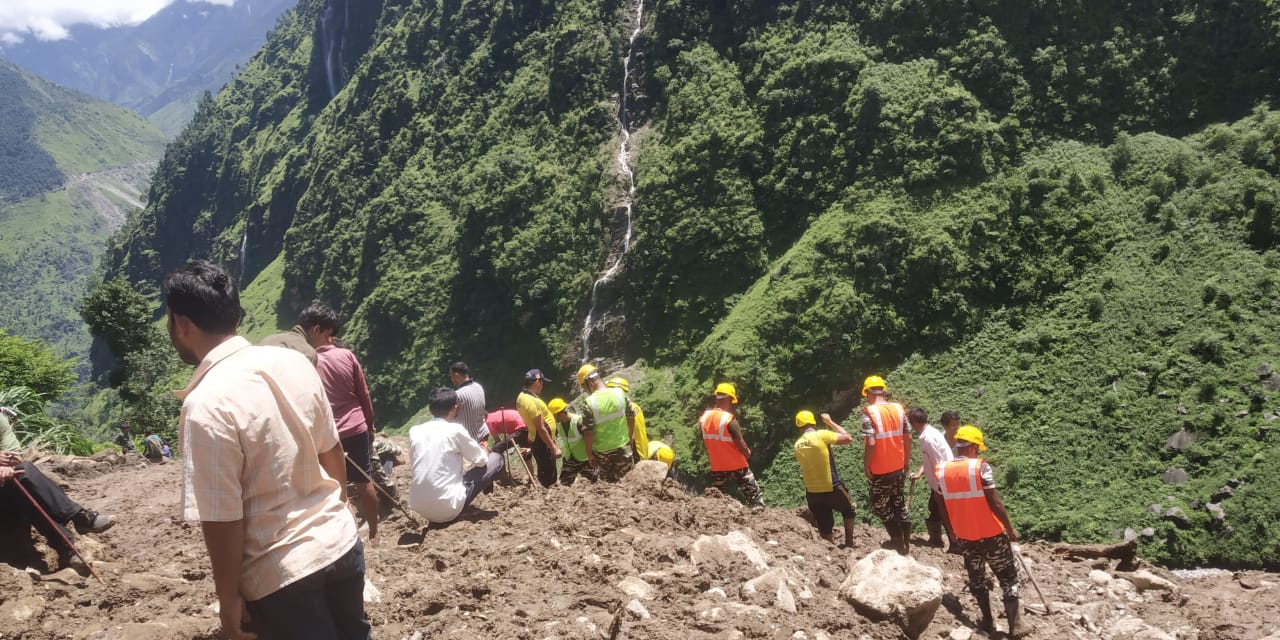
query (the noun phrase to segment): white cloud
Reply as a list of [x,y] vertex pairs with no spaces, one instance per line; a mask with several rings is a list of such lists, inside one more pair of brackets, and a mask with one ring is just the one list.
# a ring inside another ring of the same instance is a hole
[[[72,25],[85,24],[104,27],[109,26],[138,24],[176,0],[1,0],[0,5],[0,41],[14,44],[13,39],[31,36],[43,40],[54,40],[66,38]],[[230,6],[236,0],[194,0],[200,2]]]

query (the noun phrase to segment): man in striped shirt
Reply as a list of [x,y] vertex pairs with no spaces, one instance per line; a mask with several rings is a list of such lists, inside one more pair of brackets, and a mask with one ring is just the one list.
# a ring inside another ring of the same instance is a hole
[[470,377],[468,364],[460,361],[451,364],[449,375],[456,392],[458,403],[456,421],[464,427],[477,442],[486,447],[490,435],[486,419],[487,414],[485,393],[481,385]]

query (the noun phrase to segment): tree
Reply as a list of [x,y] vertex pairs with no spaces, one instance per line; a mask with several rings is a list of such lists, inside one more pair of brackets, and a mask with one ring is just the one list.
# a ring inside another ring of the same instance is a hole
[[0,330],[0,388],[19,387],[28,388],[46,400],[54,399],[64,394],[70,387],[75,378],[70,363],[62,360],[51,352],[42,342],[9,335],[6,331]]

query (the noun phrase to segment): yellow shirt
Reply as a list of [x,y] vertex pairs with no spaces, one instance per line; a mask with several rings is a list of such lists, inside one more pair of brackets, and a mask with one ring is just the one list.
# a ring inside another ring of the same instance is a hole
[[631,407],[634,413],[634,439],[637,452],[642,459],[648,459],[651,457],[649,453],[650,448],[645,425],[645,420],[644,415],[641,409],[636,403],[632,402]]
[[537,419],[540,415],[552,439],[556,438],[557,426],[555,418],[544,401],[534,394],[523,391],[517,395],[517,410],[528,429],[528,435],[530,443],[537,441],[537,432],[536,427]]
[[794,448],[795,457],[799,463],[807,493],[827,493],[833,491],[835,484],[840,482],[835,467],[830,447],[836,443],[840,435],[830,430],[815,430],[806,432],[796,441]]

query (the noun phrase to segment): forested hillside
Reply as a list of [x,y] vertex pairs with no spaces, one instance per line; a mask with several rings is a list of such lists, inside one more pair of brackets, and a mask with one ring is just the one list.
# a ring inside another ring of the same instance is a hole
[[[1274,415],[1280,408],[1280,338],[1276,334],[1280,175],[1280,23],[1275,0],[1219,2],[690,2],[500,2],[303,0],[227,90],[201,105],[193,122],[165,154],[144,213],[131,219],[108,251],[108,270],[150,291],[165,271],[190,256],[212,256],[241,275],[254,332],[283,327],[313,298],[333,304],[350,320],[346,337],[365,362],[380,416],[398,424],[418,411],[452,359],[466,358],[487,384],[494,405],[514,394],[519,372],[536,365],[567,376],[582,357],[585,321],[591,357],[629,365],[655,432],[675,432],[680,463],[695,472],[705,467],[691,428],[700,402],[718,378],[738,382],[756,465],[774,502],[798,502],[801,495],[790,450],[790,416],[802,406],[848,414],[863,375],[885,372],[896,397],[938,413],[951,407],[988,429],[1013,515],[1033,536],[1101,540],[1117,529],[1152,527],[1147,553],[1177,562],[1280,562]],[[1167,486],[1159,476],[1176,465],[1191,481]],[[598,275],[622,259],[617,274],[593,288]],[[856,477],[858,447],[840,456]],[[1161,448],[1180,428],[1193,435]],[[1233,497],[1214,495],[1233,479]]]
[[123,223],[127,211],[141,207],[142,192],[163,146],[163,135],[136,114],[45,81],[0,60],[0,300],[0,329],[53,344],[61,355],[87,358],[91,339],[76,310],[94,275],[95,261],[109,235]]

